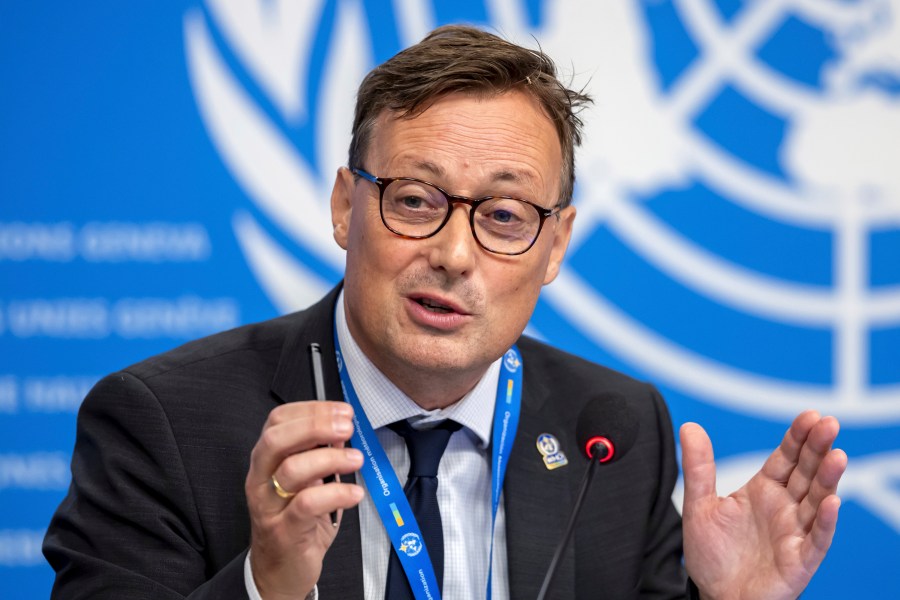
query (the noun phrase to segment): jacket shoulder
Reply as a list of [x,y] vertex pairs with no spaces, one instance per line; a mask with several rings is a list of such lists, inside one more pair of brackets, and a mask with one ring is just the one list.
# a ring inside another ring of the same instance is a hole
[[275,361],[290,332],[295,329],[302,320],[303,313],[293,313],[288,315],[256,323],[246,325],[191,341],[175,348],[140,361],[121,370],[145,381],[156,377],[186,369],[197,368],[242,360],[249,356],[267,357]]
[[540,379],[551,379],[558,383],[568,385],[582,385],[589,383],[597,389],[615,391],[630,397],[637,395],[656,394],[654,386],[620,372],[526,336],[522,336],[517,342],[527,369],[540,375]]

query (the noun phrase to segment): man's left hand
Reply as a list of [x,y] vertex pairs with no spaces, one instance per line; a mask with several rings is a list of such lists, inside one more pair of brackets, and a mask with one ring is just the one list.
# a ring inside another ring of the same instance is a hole
[[831,447],[839,431],[838,421],[832,417],[821,418],[815,411],[806,411],[796,418],[779,446],[769,457],[759,472],[737,492],[723,498],[717,496],[712,444],[705,431],[698,424],[688,423],[681,427],[680,436],[683,455],[684,489],[683,518],[685,564],[689,575],[697,586],[703,598],[753,600],[795,599],[804,589],[823,559],[831,543],[837,522],[840,500],[835,494],[838,483],[847,466],[847,454]]

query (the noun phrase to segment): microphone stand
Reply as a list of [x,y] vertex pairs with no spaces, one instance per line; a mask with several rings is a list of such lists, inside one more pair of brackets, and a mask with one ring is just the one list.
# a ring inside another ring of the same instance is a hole
[[607,447],[597,441],[591,448],[591,453],[589,465],[582,479],[581,487],[570,518],[563,536],[556,550],[544,579],[542,586],[536,600],[544,600],[556,571],[560,559],[573,533],[576,520],[581,508],[597,464],[609,451]]

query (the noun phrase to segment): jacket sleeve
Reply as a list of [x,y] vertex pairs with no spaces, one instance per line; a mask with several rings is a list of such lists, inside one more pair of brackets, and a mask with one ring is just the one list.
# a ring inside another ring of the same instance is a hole
[[192,489],[173,430],[164,409],[150,388],[139,378],[124,371],[104,378],[89,394],[79,411],[76,442],[72,460],[72,481],[67,495],[53,516],[42,548],[56,575],[52,599],[101,598],[157,599],[246,598],[243,571],[244,552],[219,568],[211,567],[206,552],[207,545]]

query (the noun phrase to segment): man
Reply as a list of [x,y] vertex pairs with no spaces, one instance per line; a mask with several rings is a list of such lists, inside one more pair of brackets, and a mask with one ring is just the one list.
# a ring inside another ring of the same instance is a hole
[[[690,423],[681,429],[685,491],[683,525],[669,500],[677,474],[669,413],[653,388],[521,336],[541,291],[558,273],[575,219],[573,148],[579,141],[578,109],[589,99],[560,85],[550,59],[475,29],[445,26],[368,74],[359,91],[349,166],[338,171],[331,200],[335,241],[347,251],[345,282],[315,306],[304,312],[197,341],[107,377],[90,393],[80,413],[71,488],[49,527],[44,550],[57,575],[54,597],[167,598],[391,598],[397,593],[454,598],[535,598],[573,502],[581,474],[574,432],[578,416],[597,396],[627,398],[629,422],[638,424],[634,447],[592,486],[585,511],[549,592],[552,598],[676,598],[686,594],[683,566],[703,598],[793,598],[805,587],[831,542],[840,502],[834,494],[847,457],[831,447],[839,426],[810,411],[799,416],[759,474],[731,498],[717,499],[711,443],[701,428]],[[439,533],[395,491],[411,468],[412,438],[422,431],[445,431],[436,492]],[[549,470],[534,443],[546,432],[574,464]],[[316,403],[307,347],[314,342],[323,348],[325,401]],[[405,521],[415,522],[422,534],[395,540]],[[426,558],[421,571],[403,570],[419,554]],[[491,432],[502,423],[509,436]]]

